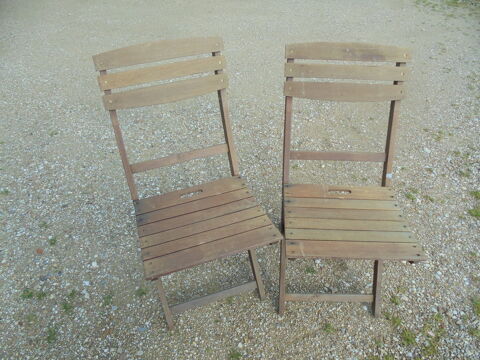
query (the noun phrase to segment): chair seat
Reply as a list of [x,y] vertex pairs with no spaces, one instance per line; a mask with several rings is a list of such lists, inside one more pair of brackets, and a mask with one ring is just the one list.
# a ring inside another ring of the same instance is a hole
[[415,261],[426,260],[425,254],[410,231],[394,198],[394,194],[391,188],[383,187],[366,187],[336,186],[305,184],[286,184],[285,189],[285,224],[286,254],[288,258],[305,257],[340,258],[380,260],[404,260]]
[[142,257],[147,279],[151,279],[209,261],[252,249],[281,240],[281,236],[268,217],[256,202],[243,180],[239,177],[230,177],[189,188],[135,201],[136,216]]

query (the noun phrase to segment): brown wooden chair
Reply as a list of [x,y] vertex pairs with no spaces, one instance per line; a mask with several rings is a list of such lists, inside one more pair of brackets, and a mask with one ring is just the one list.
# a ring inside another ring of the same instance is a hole
[[[223,42],[220,37],[160,41],[136,45],[110,51],[93,56],[95,67],[100,73],[98,80],[100,89],[104,91],[103,104],[109,112],[122,162],[135,209],[140,244],[146,279],[156,281],[168,326],[173,327],[173,314],[220,299],[257,288],[261,299],[266,296],[255,251],[258,247],[279,241],[282,237],[263,210],[259,207],[245,183],[239,176],[237,155],[233,143],[226,93],[228,79],[224,71],[225,59],[220,52],[223,48]],[[226,143],[152,160],[130,164],[117,117],[117,110],[169,103],[206,94],[217,91]],[[161,280],[162,276],[206,262],[246,251],[248,253],[255,280],[221,292],[169,307]],[[228,154],[231,177],[156,196],[139,199],[134,180],[134,174],[203,157],[213,156],[219,154]],[[192,56],[197,58],[116,72],[106,74],[107,70]],[[142,85],[163,80],[169,81],[159,85],[151,85],[133,89],[120,89],[126,87]],[[176,80],[181,77],[191,77],[187,79]]]
[[[355,43],[327,43],[318,42],[286,45],[286,54],[284,94],[285,98],[282,220],[285,238],[281,245],[279,314],[284,313],[286,301],[297,301],[372,302],[373,313],[377,317],[381,311],[381,280],[384,260],[406,260],[412,262],[427,260],[424,252],[412,235],[402,215],[391,188],[392,166],[400,100],[405,97],[404,81],[409,71],[405,66],[410,59],[410,51],[397,47]],[[347,102],[367,102],[390,101],[390,109],[385,150],[381,152],[316,152],[291,150],[292,97],[317,100]],[[297,258],[330,258],[374,260],[373,294],[300,294],[286,293],[286,270],[287,260]],[[290,160],[374,161],[383,163],[382,186],[338,186],[289,183]],[[296,78],[342,79],[342,82],[312,81],[293,81]],[[359,80],[370,80],[367,82],[345,82],[344,79]],[[391,63],[372,66],[372,62]],[[312,62],[307,60],[321,60],[324,62]],[[295,63],[296,58],[304,61]],[[383,84],[373,82],[383,80]]]

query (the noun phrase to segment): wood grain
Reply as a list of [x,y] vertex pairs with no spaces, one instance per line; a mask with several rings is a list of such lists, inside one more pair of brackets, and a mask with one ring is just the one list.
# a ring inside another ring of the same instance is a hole
[[332,219],[303,218],[291,218],[286,220],[286,229],[312,229],[335,230],[351,230],[374,231],[388,231],[401,232],[410,231],[406,223],[397,221],[358,220]]
[[245,250],[249,250],[274,242],[279,241],[281,237],[277,230],[273,226],[264,227],[209,243],[199,247],[190,248],[150,260],[144,262],[144,266],[146,278],[150,279],[209,261],[221,258],[235,254]]
[[341,241],[364,242],[383,242],[406,243],[416,242],[409,232],[376,231],[336,230],[302,229],[288,228],[287,226],[285,233],[286,239],[310,240],[319,242],[324,241]]
[[103,96],[104,107],[108,110],[133,108],[174,102],[202,95],[228,87],[228,79],[226,74],[201,77],[178,81],[161,85],[151,86],[121,92]]
[[294,207],[326,208],[335,209],[359,209],[372,210],[398,210],[398,205],[392,201],[378,200],[352,200],[334,199],[312,198],[289,198],[285,201],[287,208]]
[[354,102],[374,102],[396,100],[403,99],[405,91],[403,85],[370,84],[348,83],[318,82],[309,82],[294,81],[290,82],[285,82],[284,89],[284,95],[289,96],[316,100]]
[[217,51],[223,50],[223,40],[219,37],[208,37],[206,38],[195,38],[168,40],[164,40],[139,44],[109,51],[93,56],[93,60],[96,70],[106,70],[115,68],[135,65],[171,59],[202,54],[208,54]]
[[362,152],[331,152],[309,151],[290,151],[290,160],[315,160],[338,161],[353,161],[384,162],[386,158],[386,153]]
[[404,219],[400,210],[393,210],[389,211],[379,210],[364,210],[342,209],[320,208],[301,208],[291,207],[286,209],[285,214],[286,219],[293,218],[310,218],[333,219],[371,220],[382,221],[403,221]]
[[[229,177],[227,178],[223,178],[207,183],[175,191],[134,201],[135,211],[136,215],[137,215],[171,206],[180,204],[228,192],[235,190],[241,189],[246,187],[244,180],[239,177]],[[139,224],[143,223],[142,216],[137,216],[137,221]]]
[[353,199],[364,200],[394,200],[394,193],[392,189],[387,187],[359,186],[341,186],[318,184],[287,184],[284,189],[286,198],[304,197],[307,198]]
[[357,259],[376,260],[380,259],[387,260],[396,260],[421,261],[427,259],[423,251],[420,246],[414,243],[389,243],[367,242],[335,241],[299,241],[291,240],[287,242],[287,257],[294,258],[300,257],[325,258]]
[[225,215],[232,214],[247,209],[256,207],[257,205],[256,201],[251,197],[248,198],[228,203],[214,207],[166,219],[162,219],[161,221],[151,222],[147,220],[144,224],[138,226],[138,232],[140,237],[145,237],[149,235],[172,229],[176,229],[180,227],[199,222],[217,218]]
[[286,294],[286,301],[314,301],[337,302],[372,302],[374,296],[370,294]]
[[309,43],[299,43],[286,45],[285,58],[321,60],[361,61],[366,62],[393,62],[406,61],[410,60],[410,50],[394,46],[388,46],[364,43],[341,43],[319,42],[311,42]]
[[142,215],[142,224],[147,223],[154,222],[187,214],[206,209],[252,197],[251,192],[247,189],[238,189],[230,192],[185,203],[153,211],[146,214]]
[[172,241],[163,242],[163,243],[145,248],[144,247],[141,252],[143,261],[172,253],[189,248],[202,246],[213,241],[232,236],[266,226],[271,226],[271,222],[266,215],[257,217],[220,227],[207,231],[176,239]]
[[405,80],[409,74],[409,69],[403,69],[393,66],[349,65],[323,64],[312,64],[298,63],[292,64],[286,63],[285,68],[284,75],[289,77],[302,78],[317,78],[340,79],[370,80],[383,81]]
[[218,216],[198,222],[190,223],[186,225],[163,231],[159,231],[155,233],[146,236],[140,237],[140,247],[143,248],[159,244],[205,232],[211,230],[229,225],[246,220],[258,217],[265,214],[259,206],[254,207],[234,212],[226,215]]
[[137,173],[155,169],[166,166],[177,164],[191,160],[195,159],[208,157],[228,153],[228,148],[226,144],[220,144],[205,148],[193,150],[188,152],[173,154],[162,158],[144,161],[139,163],[131,164],[132,173]]
[[226,60],[222,55],[217,58],[210,57],[178,62],[143,68],[136,69],[98,76],[98,82],[101,90],[114,89],[158,81],[182,77],[222,69],[226,66]]

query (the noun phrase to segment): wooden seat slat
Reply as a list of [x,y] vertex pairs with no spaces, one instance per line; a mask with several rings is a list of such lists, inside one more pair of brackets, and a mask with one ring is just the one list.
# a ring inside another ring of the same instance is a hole
[[294,198],[290,197],[285,200],[286,208],[300,207],[315,208],[347,209],[381,210],[398,210],[398,205],[394,201],[382,200],[354,200],[314,198]]
[[220,217],[229,214],[233,214],[242,210],[256,207],[257,203],[253,197],[248,198],[232,202],[222,205],[171,218],[138,226],[138,232],[140,237],[145,237],[160,232],[181,227],[190,224]]
[[136,221],[140,224],[145,224],[175,217],[190,213],[196,212],[202,210],[215,207],[240,200],[252,197],[251,192],[246,188],[236,190],[229,192],[204,198],[186,203],[175,205],[158,210],[153,211],[138,216]]
[[375,260],[379,259],[388,260],[396,260],[419,261],[426,260],[426,255],[419,245],[415,243],[395,243],[363,242],[339,241],[307,241],[287,240],[287,257],[292,258],[308,257],[315,258],[330,258]]
[[393,231],[402,232],[409,231],[409,229],[405,222],[397,221],[387,221],[365,220],[326,219],[309,218],[288,218],[285,223],[286,229],[311,229],[334,230],[349,230],[372,231]]
[[[223,178],[207,183],[202,184],[163,194],[134,201],[135,208],[138,222],[142,223],[141,219],[137,216],[144,213],[180,204],[198,200],[203,198],[221,194],[223,193],[241,189],[246,187],[245,182],[239,177],[230,177],[228,178]],[[186,196],[190,194],[192,196]]]
[[390,221],[403,221],[404,219],[401,210],[389,210],[391,211],[360,209],[355,210],[349,209],[341,209],[305,208],[291,207],[285,209],[285,216],[287,219],[292,218],[307,218],[330,219],[365,220]]
[[204,232],[253,218],[264,215],[263,211],[259,206],[255,206],[221,216],[216,216],[219,214],[215,212],[212,213],[215,217],[198,222],[189,223],[189,224],[164,231],[160,231],[146,236],[140,237],[140,242],[141,248],[155,245]]
[[406,242],[415,242],[415,241],[409,232],[374,231],[337,230],[309,229],[301,229],[289,228],[291,229],[286,229],[285,234],[286,239],[310,240],[317,241],[349,241],[372,242],[395,242],[399,243]]
[[196,265],[238,253],[247,250],[252,249],[281,240],[281,236],[276,228],[272,225],[260,228],[215,241],[199,246],[183,250],[145,261],[144,264],[145,274],[147,279],[154,279],[158,277]]
[[393,200],[394,196],[394,192],[391,188],[383,187],[372,187],[350,186],[341,186],[318,184],[289,184],[285,186],[285,198],[314,198],[337,199],[377,200]]
[[266,215],[260,216],[213,229],[208,231],[199,233],[160,244],[142,249],[142,257],[144,261],[147,260],[189,248],[202,245],[217,240],[242,233],[262,227],[271,226],[271,222]]

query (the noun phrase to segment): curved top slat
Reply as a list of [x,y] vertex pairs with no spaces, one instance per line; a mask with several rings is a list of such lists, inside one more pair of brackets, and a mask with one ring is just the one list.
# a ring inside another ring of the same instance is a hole
[[409,49],[392,46],[388,46],[364,43],[340,43],[318,42],[313,42],[309,43],[304,43],[290,44],[286,45],[286,49],[285,58],[319,60],[328,60],[378,62],[406,62],[411,59],[411,55]]
[[129,66],[183,57],[215,52],[223,50],[223,40],[219,37],[210,37],[206,38],[194,38],[171,40],[164,40],[140,44],[109,51],[92,56],[96,70],[107,70],[120,67]]

